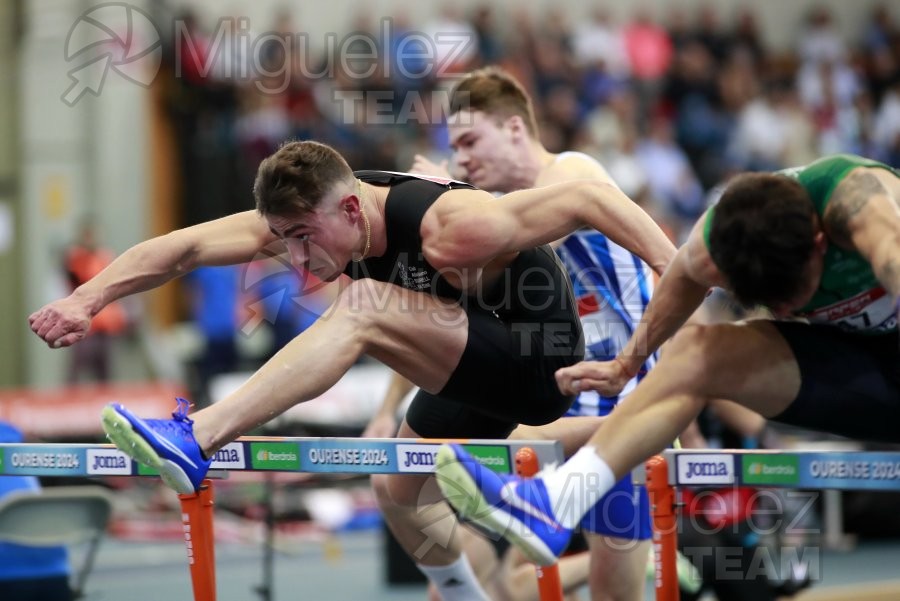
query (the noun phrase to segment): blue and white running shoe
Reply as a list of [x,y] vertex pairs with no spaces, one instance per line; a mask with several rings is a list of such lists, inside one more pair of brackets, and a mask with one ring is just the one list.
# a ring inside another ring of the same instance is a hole
[[120,404],[114,403],[106,406],[101,413],[102,426],[111,442],[122,451],[137,461],[158,471],[166,484],[183,495],[196,492],[209,469],[212,460],[205,459],[193,434],[193,420],[187,417],[189,402],[177,397],[178,406],[172,414],[173,420],[139,418]]
[[529,479],[499,474],[482,465],[457,444],[444,444],[438,451],[436,461],[437,482],[448,502],[465,518],[510,540],[534,563],[544,566],[553,564],[565,549],[572,535],[572,530],[559,524],[554,516],[545,486],[539,478]]

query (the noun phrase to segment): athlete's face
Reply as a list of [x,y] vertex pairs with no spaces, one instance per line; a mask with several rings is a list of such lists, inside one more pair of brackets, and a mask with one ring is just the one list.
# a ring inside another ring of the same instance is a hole
[[823,231],[818,230],[815,237],[815,244],[813,253],[804,272],[803,284],[796,295],[791,299],[770,308],[776,317],[786,317],[805,306],[811,301],[820,284],[824,268],[824,259],[827,248],[827,240]]
[[358,196],[345,185],[339,185],[325,197],[319,207],[310,214],[299,217],[268,215],[266,219],[272,232],[283,240],[290,255],[291,263],[296,269],[308,271],[320,279],[326,281],[332,281],[338,278],[353,257],[354,251],[360,252],[360,214]]
[[514,167],[521,152],[526,134],[521,117],[511,117],[504,120],[488,115],[481,111],[460,110],[449,117],[448,123],[450,142],[456,164],[464,171],[462,178],[477,187],[492,192],[507,192],[513,189],[510,174],[515,172]]

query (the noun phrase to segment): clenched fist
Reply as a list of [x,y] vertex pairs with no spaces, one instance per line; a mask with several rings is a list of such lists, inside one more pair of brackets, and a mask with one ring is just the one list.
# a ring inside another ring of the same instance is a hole
[[588,390],[595,390],[603,396],[614,396],[619,394],[631,378],[620,361],[612,360],[610,361],[582,361],[570,367],[558,370],[555,375],[559,389],[564,394],[576,394]]
[[85,337],[90,329],[92,317],[86,302],[74,295],[49,303],[29,316],[29,323],[32,331],[53,348],[57,348],[69,346],[79,341]]

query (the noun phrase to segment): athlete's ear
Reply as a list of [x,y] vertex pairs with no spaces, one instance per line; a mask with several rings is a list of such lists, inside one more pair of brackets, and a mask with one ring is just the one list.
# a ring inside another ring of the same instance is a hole
[[814,248],[820,255],[824,255],[826,253],[828,246],[828,242],[824,230],[818,229],[814,237]]
[[527,129],[521,116],[517,115],[513,115],[506,120],[505,125],[508,128],[512,135],[514,140],[518,141],[527,136]]
[[361,198],[358,196],[356,190],[350,194],[342,198],[339,203],[339,208],[341,212],[354,219],[358,218],[360,211]]

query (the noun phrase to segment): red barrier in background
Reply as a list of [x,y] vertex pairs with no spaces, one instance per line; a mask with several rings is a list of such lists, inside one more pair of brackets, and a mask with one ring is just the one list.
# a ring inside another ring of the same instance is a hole
[[101,385],[81,385],[50,389],[24,389],[0,390],[0,419],[13,424],[25,433],[26,437],[52,438],[102,435],[99,416],[102,408],[110,402],[120,402],[139,415],[147,417],[168,417],[175,405],[175,396],[186,396],[186,390],[182,385],[173,383],[136,382],[132,383],[113,383]]

